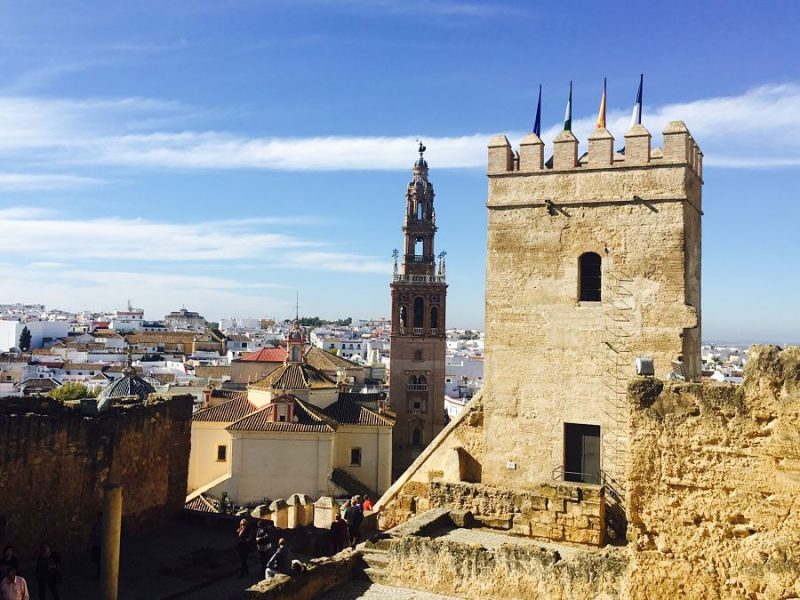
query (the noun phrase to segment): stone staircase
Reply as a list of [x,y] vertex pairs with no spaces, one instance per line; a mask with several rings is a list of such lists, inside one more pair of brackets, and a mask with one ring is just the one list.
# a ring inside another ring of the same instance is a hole
[[389,579],[387,571],[389,560],[388,550],[392,543],[390,539],[381,539],[374,542],[366,542],[359,545],[358,549],[360,550],[363,564],[363,568],[359,574],[359,579],[381,584],[389,583]]

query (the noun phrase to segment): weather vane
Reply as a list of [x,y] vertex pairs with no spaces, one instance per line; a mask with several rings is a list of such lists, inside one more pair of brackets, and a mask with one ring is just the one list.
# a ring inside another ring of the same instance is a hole
[[424,152],[426,151],[426,147],[422,142],[422,141],[418,139],[415,141],[417,141],[419,145],[418,150],[420,154],[420,157],[422,157]]
[[392,252],[392,257],[396,259],[399,257],[399,253],[398,249],[394,249]]

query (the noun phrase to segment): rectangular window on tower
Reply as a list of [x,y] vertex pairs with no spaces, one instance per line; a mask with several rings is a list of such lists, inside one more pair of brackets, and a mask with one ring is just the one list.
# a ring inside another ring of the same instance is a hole
[[226,462],[227,458],[227,445],[218,445],[217,450],[217,462]]
[[361,448],[351,448],[350,453],[350,466],[360,466],[362,458],[361,453]]

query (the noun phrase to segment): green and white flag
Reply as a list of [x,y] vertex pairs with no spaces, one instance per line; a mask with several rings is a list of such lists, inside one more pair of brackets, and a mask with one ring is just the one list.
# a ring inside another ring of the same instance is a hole
[[564,119],[564,125],[563,129],[566,131],[571,131],[572,123],[572,82],[570,82],[569,94],[568,101],[566,107]]

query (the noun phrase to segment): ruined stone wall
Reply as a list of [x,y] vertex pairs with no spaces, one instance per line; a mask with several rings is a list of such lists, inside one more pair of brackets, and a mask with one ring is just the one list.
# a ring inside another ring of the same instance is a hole
[[14,545],[22,559],[34,556],[41,542],[48,541],[55,550],[63,552],[87,548],[91,528],[102,506],[104,484],[114,480],[123,484],[123,532],[129,532],[161,522],[181,511],[185,500],[190,442],[191,396],[180,396],[143,405],[117,406],[97,417],[82,417],[79,410],[56,405],[20,407],[19,403],[28,399],[0,400],[0,541]]
[[513,534],[545,540],[599,546],[604,542],[604,500],[602,488],[572,484],[543,484],[532,490],[519,490],[499,489],[479,484],[449,483],[436,480],[429,483],[428,492],[431,507],[471,512],[479,524],[507,531]]
[[446,427],[428,446],[423,453],[403,474],[378,501],[375,508],[380,510],[380,529],[389,529],[430,508],[428,484],[435,479],[450,482],[480,482],[482,475],[481,470],[484,448],[483,415],[482,397],[479,392],[468,404],[459,416]]
[[398,539],[392,543],[389,552],[388,576],[393,584],[474,599],[524,599],[570,600],[580,598],[617,598],[628,560],[625,550],[611,548],[601,551],[562,551],[530,545],[504,544],[499,547],[487,548],[477,544],[464,544],[451,541],[410,535]]
[[669,383],[659,395],[660,382],[639,379],[630,386],[630,398],[634,405],[629,469],[628,532],[632,548],[632,567],[628,582],[631,598],[800,598],[800,392],[800,348],[781,349],[754,345],[748,355],[744,385]]

